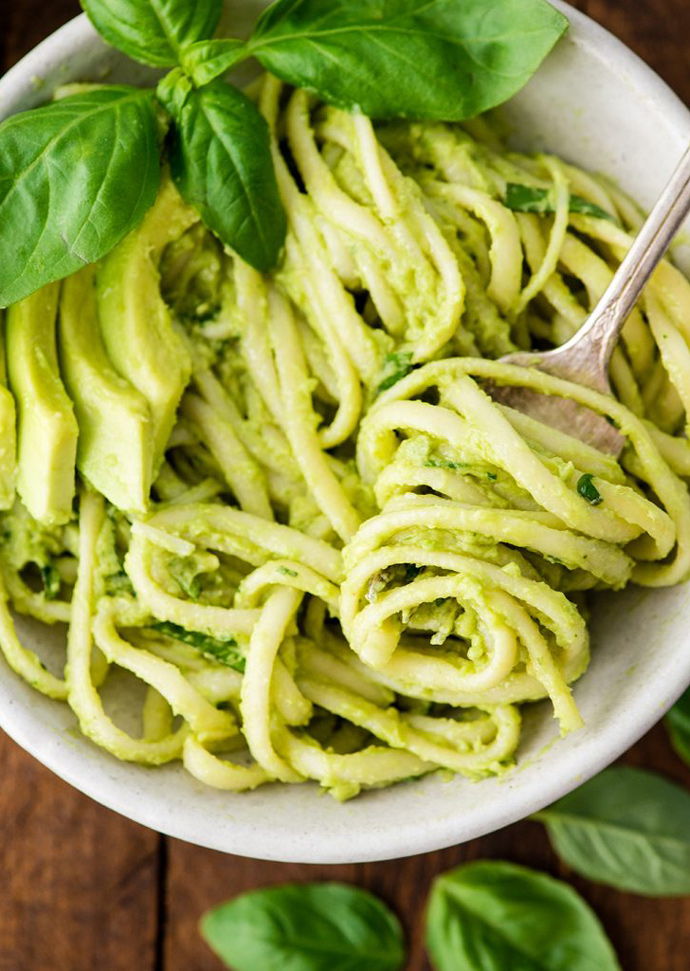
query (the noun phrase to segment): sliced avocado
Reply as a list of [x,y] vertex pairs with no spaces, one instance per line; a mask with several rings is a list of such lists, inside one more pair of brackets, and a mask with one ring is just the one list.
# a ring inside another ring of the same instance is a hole
[[[0,510],[6,510],[12,508],[14,502],[16,479],[16,411],[14,399],[7,387],[7,377],[4,333],[0,338]],[[3,314],[0,312],[0,323],[4,323]]]
[[78,429],[72,406],[59,374],[56,346],[56,321],[60,284],[51,284],[10,307],[7,314],[7,364],[10,388],[16,399],[18,411],[18,492],[30,514],[39,522],[50,525],[65,524],[72,517],[72,502],[75,490],[75,469]]
[[117,508],[127,511],[142,512],[146,509],[151,486],[153,467],[152,424],[148,402],[129,382],[116,373],[108,360],[99,329],[95,284],[95,269],[90,265],[64,281],[60,301],[58,332],[58,351],[62,376],[73,403],[79,429],[77,468],[85,479]]
[[164,177],[157,201],[140,226],[106,257],[97,273],[97,297],[101,331],[108,356],[116,371],[139,391],[148,403],[152,419],[153,475],[157,473],[174,423],[176,410],[191,373],[191,358],[183,339],[174,329],[169,308],[161,297],[158,265],[165,247],[180,236],[199,219],[198,214],[184,204],[169,177]]

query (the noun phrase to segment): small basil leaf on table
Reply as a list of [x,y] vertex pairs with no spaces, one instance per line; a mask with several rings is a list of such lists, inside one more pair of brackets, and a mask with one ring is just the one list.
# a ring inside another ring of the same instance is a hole
[[0,269],[0,307],[16,302],[47,283],[58,280],[105,256],[142,218],[155,199],[160,177],[160,163],[152,91],[119,86],[109,86],[76,94],[40,108],[12,116],[0,126],[0,224],[4,240],[12,239],[12,245],[4,245]]
[[690,795],[679,787],[656,775],[645,771],[623,767],[606,770],[535,817],[545,823],[555,851],[573,870],[591,880],[623,890],[650,896],[690,894]]
[[226,73],[233,66],[247,56],[247,48],[244,41],[233,39],[213,39],[200,41],[183,50],[181,59],[184,70],[192,79],[196,85],[202,86]]
[[523,86],[567,28],[569,22],[545,0],[502,0],[493,4],[483,0],[277,0],[259,19],[248,46],[264,67],[288,83],[317,92],[326,101],[346,109],[358,108],[373,118],[409,117],[452,121],[472,117],[507,100]]
[[[556,209],[556,200],[552,190],[538,187],[533,187],[515,183],[508,183],[506,187],[505,204],[508,209],[521,212],[544,214],[553,213]],[[577,195],[571,195],[569,208],[572,213],[588,215],[614,222],[616,221],[610,213],[597,205]]]
[[405,961],[405,952],[400,924],[388,908],[374,896],[358,888],[335,883],[315,883],[287,885],[246,893],[212,910],[203,917],[201,927],[204,937],[215,952],[235,971],[368,971],[400,971]]
[[108,43],[137,60],[150,65],[161,67],[173,66],[178,63],[180,48],[212,36],[219,22],[224,0],[142,0],[81,0],[81,4],[95,28]]
[[286,234],[286,221],[279,194],[272,160],[268,127],[255,105],[242,92],[217,79],[199,90],[179,71],[174,71],[161,82],[158,89],[160,99],[172,116],[174,123],[169,133],[169,152],[172,175],[184,199],[199,211],[206,226],[258,271],[268,271],[276,264]]
[[594,913],[580,896],[566,884],[540,873],[513,864],[487,861],[470,864],[449,872],[437,879],[433,886],[427,913],[427,945],[436,971],[584,971],[619,971],[619,965],[612,947]]
[[665,722],[673,747],[681,758],[690,766],[690,689],[688,689],[675,705],[671,709],[666,717]]

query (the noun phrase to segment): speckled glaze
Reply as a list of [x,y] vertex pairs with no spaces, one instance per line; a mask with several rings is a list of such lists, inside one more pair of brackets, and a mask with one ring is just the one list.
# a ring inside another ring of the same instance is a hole
[[[593,658],[590,670],[574,690],[587,727],[560,742],[548,704],[527,710],[518,768],[501,779],[481,782],[424,780],[370,793],[343,806],[320,794],[316,786],[267,786],[251,794],[231,795],[205,788],[175,765],[153,770],[119,762],[81,737],[69,708],[38,695],[0,662],[0,724],[19,744],[58,775],[99,802],[136,821],[178,838],[238,855],[281,861],[333,863],[380,860],[406,856],[457,844],[508,825],[549,804],[608,765],[660,719],[690,681],[690,602],[688,587],[659,591],[629,590],[620,595],[600,595],[595,604],[592,624]],[[610,34],[565,4],[557,3],[571,19],[571,30],[526,89],[506,107],[514,142],[522,148],[548,148],[583,166],[605,172],[647,206],[653,202],[690,137],[690,113],[658,77]],[[154,75],[101,44],[84,17],[77,18],[38,47],[0,81],[0,117],[48,99],[55,85],[73,80],[144,82]],[[20,618],[19,634],[43,656],[60,657],[65,637]],[[107,709],[127,725],[130,683],[123,680],[108,688]],[[232,4],[245,25],[251,23],[261,1]],[[690,272],[690,249],[681,236],[675,257]]]

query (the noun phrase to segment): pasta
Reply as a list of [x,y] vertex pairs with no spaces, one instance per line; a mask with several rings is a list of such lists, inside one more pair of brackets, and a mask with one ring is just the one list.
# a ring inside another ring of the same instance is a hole
[[[403,122],[375,126],[364,115],[348,115],[265,75],[255,93],[270,129],[278,181],[290,228],[280,269],[263,277],[217,243],[166,177],[146,221],[105,260],[9,309],[6,324],[8,375],[0,412],[18,402],[16,497],[14,455],[1,456],[0,645],[11,668],[45,695],[71,707],[85,736],[119,759],[153,766],[179,759],[190,774],[213,788],[239,792],[271,782],[315,781],[341,801],[370,789],[441,771],[475,780],[506,771],[517,759],[522,705],[547,699],[563,735],[582,726],[571,685],[587,670],[590,648],[586,619],[588,591],[677,584],[690,574],[690,447],[686,435],[690,401],[690,284],[669,261],[662,264],[624,330],[610,369],[615,398],[496,359],[516,349],[557,347],[574,334],[601,297],[640,224],[638,209],[616,187],[553,156],[525,156],[506,149],[491,118],[458,125]],[[490,399],[486,383],[529,388],[591,407],[620,429],[627,443],[620,460]],[[41,359],[70,435],[42,459],[66,463],[50,495],[39,494],[27,463],[39,386],[22,368],[21,327],[40,314]],[[17,637],[10,607],[44,623],[69,623],[64,671],[51,670]],[[138,735],[125,730],[106,710],[101,689],[118,669],[145,685]]]

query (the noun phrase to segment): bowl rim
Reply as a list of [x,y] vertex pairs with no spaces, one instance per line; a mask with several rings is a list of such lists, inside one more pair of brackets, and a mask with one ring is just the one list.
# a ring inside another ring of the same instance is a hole
[[[163,800],[137,800],[113,777],[104,771],[89,773],[87,759],[65,757],[65,749],[50,732],[37,732],[34,716],[15,700],[6,684],[0,682],[0,728],[21,747],[60,778],[99,803],[140,824],[187,842],[235,855],[284,862],[330,864],[387,860],[442,849],[486,834],[520,820],[555,801],[609,765],[655,725],[687,685],[683,679],[671,690],[658,684],[656,693],[646,699],[643,715],[622,730],[612,724],[593,757],[590,748],[552,766],[535,794],[534,787],[512,791],[507,813],[502,805],[486,809],[468,833],[466,822],[449,813],[435,819],[429,826],[389,827],[383,838],[379,830],[372,834],[359,830],[355,840],[350,832],[340,843],[317,833],[305,833],[297,839],[242,826],[235,837],[219,837],[211,828],[200,828],[198,816],[178,812]],[[690,111],[675,93],[645,62],[603,27],[562,0],[550,1],[568,17],[577,43],[601,61],[620,65],[635,96],[660,104],[671,130],[690,133]],[[0,119],[6,115],[6,105],[25,95],[37,77],[56,69],[64,61],[66,48],[72,55],[89,50],[101,41],[83,13],[50,35],[0,78]],[[683,669],[690,683],[690,654]]]

